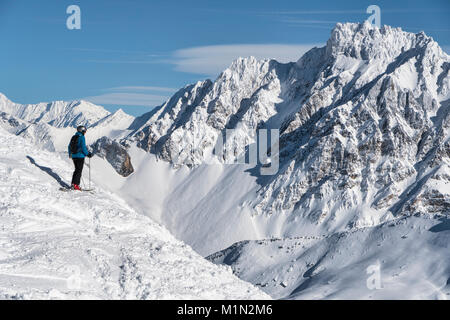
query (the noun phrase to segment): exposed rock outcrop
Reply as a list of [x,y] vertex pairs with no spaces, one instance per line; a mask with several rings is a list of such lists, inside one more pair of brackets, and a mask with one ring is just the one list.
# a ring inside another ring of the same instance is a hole
[[129,176],[130,174],[134,172],[134,169],[131,162],[131,159],[125,147],[117,142],[112,140],[107,137],[102,137],[93,144],[92,146],[94,154],[107,160],[116,171],[116,172],[125,177]]

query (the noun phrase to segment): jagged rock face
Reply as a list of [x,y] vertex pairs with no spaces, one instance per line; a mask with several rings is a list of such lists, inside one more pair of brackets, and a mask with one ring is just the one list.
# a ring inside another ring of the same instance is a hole
[[135,135],[138,142],[138,146],[148,151],[160,153],[164,159],[170,161],[169,152],[167,146],[173,144],[173,139],[171,136],[178,128],[183,127],[185,123],[189,120],[195,107],[199,104],[211,84],[209,80],[203,82],[199,82],[194,85],[188,86],[178,91],[170,100],[153,112],[151,117]]
[[129,176],[129,175],[135,171],[131,163],[131,159],[125,147],[124,147],[117,142],[112,140],[107,137],[103,137],[98,140],[92,145],[93,151],[96,155],[101,157],[107,160],[116,171],[116,172],[125,177]]
[[242,151],[252,141],[248,130],[259,128],[280,128],[280,169],[276,175],[257,180],[261,187],[250,205],[255,214],[289,213],[329,227],[372,225],[401,214],[449,214],[450,199],[449,182],[449,150],[450,59],[432,39],[423,33],[413,34],[389,27],[376,28],[367,23],[357,24],[336,24],[325,47],[312,49],[296,63],[282,64],[272,60],[238,59],[213,82],[201,82],[182,90],[150,117],[134,136],[140,146],[178,167],[182,165],[196,166],[212,155],[211,151],[222,131],[228,128],[236,129],[233,139]]
[[234,144],[243,147],[252,141],[250,132],[276,113],[275,104],[280,102],[280,78],[285,80],[292,64],[284,65],[272,60],[265,60],[259,61],[252,57],[245,59],[239,58],[213,82],[208,80],[186,87],[181,90],[157,111],[149,119],[135,134],[134,138],[138,140],[138,145],[148,151],[153,152],[163,159],[172,162],[175,167],[183,165],[194,166],[202,163],[209,155],[216,143],[218,135],[226,129],[238,129],[242,134],[237,136]]

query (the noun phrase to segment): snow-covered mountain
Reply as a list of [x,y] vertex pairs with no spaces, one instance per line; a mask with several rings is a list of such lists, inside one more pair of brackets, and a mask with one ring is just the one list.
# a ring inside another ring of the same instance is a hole
[[0,110],[20,119],[33,123],[39,122],[43,122],[58,128],[65,127],[75,127],[79,125],[84,125],[89,126],[110,114],[109,112],[102,107],[93,104],[84,100],[70,102],[58,101],[48,103],[28,104],[18,104],[11,101],[3,94],[0,93]]
[[208,80],[187,86],[179,91],[167,102],[156,110],[152,112],[146,123],[140,127],[134,135],[139,147],[155,153],[161,158],[170,162],[176,167],[183,165],[193,166],[201,164],[209,154],[216,143],[218,137],[224,129],[240,129],[242,134],[238,138],[242,148],[251,141],[248,131],[256,128],[270,117],[276,114],[275,105],[282,101],[279,96],[281,92],[281,82],[288,76],[290,64],[284,65],[272,60],[257,61],[253,56],[249,58],[239,58],[213,82]]
[[89,126],[89,134],[86,136],[89,141],[94,141],[104,136],[108,137],[112,139],[119,139],[125,136],[129,133],[128,130],[131,124],[134,122],[135,118],[132,116],[125,113],[122,109],[119,109],[113,113],[108,115]]
[[[230,225],[239,225],[251,218],[253,227],[245,233],[231,237],[235,240],[251,239],[258,235],[284,237],[304,233],[318,235],[335,231],[375,225],[406,214],[448,214],[450,209],[449,166],[449,146],[450,58],[433,39],[422,33],[414,34],[387,26],[376,28],[367,23],[361,24],[336,24],[325,47],[312,49],[295,63],[282,64],[272,60],[238,59],[213,82],[209,80],[185,87],[156,111],[152,112],[147,121],[133,134],[138,146],[173,164],[175,168],[185,165],[197,167],[202,172],[201,164],[212,155],[212,149],[225,129],[235,129],[232,137],[236,150],[243,150],[254,141],[248,133],[257,128],[280,128],[280,168],[275,176],[260,176],[256,170],[232,169],[212,183],[200,180],[193,188],[207,189],[202,196],[193,196],[186,187],[172,191],[167,201],[166,220],[175,233],[205,254],[215,247],[213,240],[194,244],[188,229],[183,231],[176,221],[187,220],[183,225],[201,224],[200,230],[223,229],[222,216],[228,216]],[[232,204],[226,209],[217,208],[224,194],[230,195]],[[250,179],[249,175],[255,179],[244,192],[239,184]],[[191,202],[189,206],[177,206],[180,199]],[[238,189],[245,193],[235,194],[232,189]],[[223,234],[230,240],[230,233],[223,230]]]
[[[214,81],[207,80],[183,87],[164,104],[136,119],[119,112],[112,114],[98,114],[87,135],[88,142],[93,143],[104,135],[103,142],[127,150],[114,153],[122,156],[109,160],[118,173],[126,161],[131,162],[134,173],[125,178],[111,173],[111,166],[98,166],[93,175],[97,184],[121,197],[138,212],[147,215],[167,227],[172,234],[215,262],[231,265],[235,273],[278,298],[329,297],[401,297],[401,285],[411,290],[408,297],[441,298],[447,296],[449,275],[448,224],[450,209],[450,145],[449,138],[450,116],[450,58],[432,38],[422,33],[413,34],[387,26],[376,28],[367,23],[336,24],[325,47],[312,49],[295,62],[284,64],[270,59],[239,58]],[[227,132],[225,147],[237,159],[256,142],[253,132],[258,129],[280,129],[279,153],[270,155],[279,159],[279,168],[275,175],[261,175],[259,167],[250,164],[228,165],[225,157],[213,153],[213,149]],[[54,143],[60,136],[66,147],[69,135],[45,133],[41,126],[49,130],[68,130],[65,120],[52,120],[55,116],[28,115],[21,107],[2,103],[0,110],[7,113],[0,119],[0,125],[29,138]],[[393,287],[381,294],[368,293],[364,276],[365,268],[379,260]],[[73,112],[65,110],[57,119],[72,119]],[[412,280],[416,271],[424,281],[414,286]],[[23,121],[38,122],[23,132]],[[418,293],[426,285],[437,290],[425,289],[423,296]],[[60,129],[54,126],[58,123],[64,123]],[[57,152],[66,150],[55,146]]]

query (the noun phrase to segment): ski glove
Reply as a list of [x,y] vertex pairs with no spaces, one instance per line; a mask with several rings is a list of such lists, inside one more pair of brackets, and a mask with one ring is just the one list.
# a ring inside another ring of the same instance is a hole
[[89,152],[87,156],[88,158],[92,158],[93,155],[92,152]]

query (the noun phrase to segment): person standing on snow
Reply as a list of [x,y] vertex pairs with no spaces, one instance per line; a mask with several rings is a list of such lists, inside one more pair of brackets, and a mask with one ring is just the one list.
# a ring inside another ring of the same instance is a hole
[[87,150],[85,139],[85,134],[87,130],[85,126],[78,126],[76,134],[72,137],[68,147],[69,158],[72,158],[73,162],[74,162],[75,170],[73,174],[71,183],[72,189],[81,191],[80,185],[80,181],[84,164],[85,157],[92,158],[93,154]]

